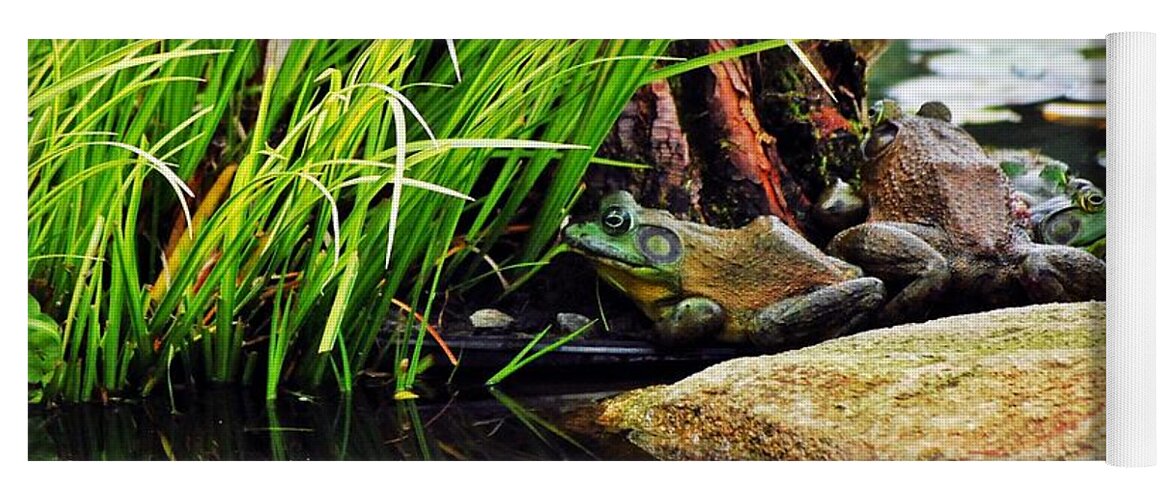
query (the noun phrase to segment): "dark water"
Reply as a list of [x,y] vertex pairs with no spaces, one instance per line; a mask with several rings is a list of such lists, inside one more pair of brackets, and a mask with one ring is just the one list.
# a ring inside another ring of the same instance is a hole
[[390,396],[394,388],[362,388],[349,399],[333,397],[317,399],[287,394],[269,408],[259,395],[228,389],[178,397],[174,412],[166,396],[102,406],[95,404],[49,409],[29,407],[29,460],[587,460],[604,459],[641,460],[651,458],[619,436],[602,432],[593,425],[597,400],[646,382],[597,385],[561,385],[569,392],[512,396],[500,391],[480,389],[410,401],[394,401]]
[[[82,405],[49,409],[30,406],[28,416],[29,460],[428,460],[473,459],[481,460],[650,459],[620,436],[603,433],[592,424],[598,400],[618,392],[657,383],[670,383],[704,367],[706,363],[661,370],[615,373],[602,368],[579,367],[568,371],[519,374],[499,391],[489,391],[479,386],[483,379],[464,382],[461,389],[448,389],[442,381],[433,382],[442,389],[420,392],[426,397],[412,401],[393,401],[393,387],[362,387],[348,400],[334,396],[316,398],[287,394],[267,407],[258,393],[230,389],[192,394],[177,393],[174,406],[166,396],[109,405]],[[991,103],[989,109],[1014,113],[1018,120],[963,124],[984,146],[1036,149],[1070,165],[1080,175],[1104,187],[1105,170],[1096,159],[1105,146],[1105,130],[1095,126],[1073,126],[1044,119],[1041,110],[1045,102],[1062,101],[1064,96],[1040,101]],[[874,97],[883,97],[900,83],[932,74],[927,64],[906,41],[896,43],[876,68],[871,81]]]

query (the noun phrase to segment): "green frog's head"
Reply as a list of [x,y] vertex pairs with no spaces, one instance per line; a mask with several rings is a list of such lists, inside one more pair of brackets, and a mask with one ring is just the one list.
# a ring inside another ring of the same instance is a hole
[[1027,205],[1024,215],[1028,218],[1033,240],[1040,243],[1072,246],[1086,249],[1103,258],[1106,217],[1106,194],[1090,180],[1074,176],[1067,164],[1032,151],[1003,149],[991,151],[990,155],[999,162],[1002,169],[1013,185],[1014,197]]
[[1080,247],[1090,247],[1105,238],[1106,228],[1105,197],[1103,192],[1089,181],[1075,178],[1070,180],[1065,189],[1068,201],[1060,200],[1064,206],[1044,214],[1037,224],[1036,232],[1039,240],[1045,243],[1066,245]]
[[653,300],[679,291],[679,269],[685,250],[679,234],[675,229],[681,223],[665,211],[648,209],[638,205],[631,194],[625,191],[618,191],[604,197],[600,202],[598,215],[568,226],[564,231],[564,239],[571,249],[591,260],[603,278],[637,300]]

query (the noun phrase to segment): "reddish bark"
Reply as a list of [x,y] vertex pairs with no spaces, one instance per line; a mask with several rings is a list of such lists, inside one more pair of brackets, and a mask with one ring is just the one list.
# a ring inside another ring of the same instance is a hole
[[837,109],[831,106],[818,106],[810,111],[810,118],[817,128],[819,135],[823,137],[827,137],[841,130],[849,130],[851,126],[850,122],[845,118],[841,114]]
[[[883,43],[871,41],[812,41],[799,44],[817,71],[834,92],[833,98],[787,47],[745,57],[725,61],[664,81],[654,82],[639,90],[624,110],[598,156],[648,165],[652,170],[638,170],[602,167],[589,171],[585,210],[600,196],[617,189],[630,190],[642,205],[667,209],[679,217],[720,227],[738,227],[761,215],[774,215],[816,243],[824,243],[834,232],[810,217],[811,201],[839,179],[851,180],[861,159],[860,145],[865,126],[865,70],[868,60],[880,54]],[[726,40],[684,40],[672,44],[671,55],[693,58],[734,47],[738,43]]]
[[[757,117],[750,80],[742,63],[738,58],[711,65],[710,70],[715,78],[709,101],[709,110],[715,127],[726,142],[727,157],[735,170],[729,173],[734,181],[746,180],[760,186],[764,190],[766,206],[761,208],[760,212],[777,216],[794,229],[800,232],[801,228],[786,201],[781,195],[781,172],[784,168],[777,157],[773,162],[765,151],[775,147],[776,139],[763,130]],[[711,40],[708,45],[711,53],[735,47],[735,43],[728,40]]]

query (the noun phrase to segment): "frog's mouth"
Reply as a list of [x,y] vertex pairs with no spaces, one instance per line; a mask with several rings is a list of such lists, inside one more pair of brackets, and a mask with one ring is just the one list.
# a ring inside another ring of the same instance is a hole
[[565,229],[564,239],[571,250],[584,256],[599,265],[609,267],[626,270],[633,270],[648,267],[648,263],[641,255],[635,254],[628,250],[605,239],[597,237],[581,226],[572,225]]
[[677,273],[669,270],[659,269],[643,256],[632,251],[630,246],[623,244],[632,242],[621,240],[617,241],[591,233],[591,228],[572,225],[566,228],[564,239],[570,250],[583,256],[591,262],[601,278],[627,295],[636,296],[647,293],[647,285],[659,285],[650,289],[657,289],[664,286],[674,290],[679,288]]
[[629,254],[611,245],[591,241],[587,238],[580,239],[566,238],[567,243],[572,251],[582,255],[602,266],[631,270],[639,268],[647,267],[646,262],[631,262]]

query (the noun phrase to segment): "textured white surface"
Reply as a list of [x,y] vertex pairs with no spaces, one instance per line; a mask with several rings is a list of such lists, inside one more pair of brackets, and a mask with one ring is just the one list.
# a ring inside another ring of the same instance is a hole
[[1107,297],[1107,463],[1120,466],[1147,466],[1155,464],[1156,447],[1155,392],[1155,283],[1149,265],[1155,261],[1155,104],[1155,34],[1127,32],[1107,36],[1107,192],[1110,197],[1106,237],[1109,242]]

